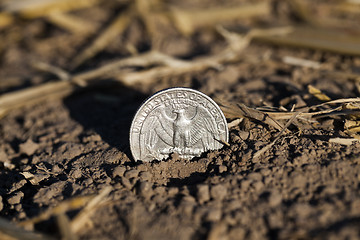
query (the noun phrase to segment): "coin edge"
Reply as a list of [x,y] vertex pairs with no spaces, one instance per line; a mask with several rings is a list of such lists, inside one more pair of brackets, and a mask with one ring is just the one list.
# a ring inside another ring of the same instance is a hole
[[[132,156],[135,162],[144,160],[137,159],[135,158],[133,149],[132,144],[133,140],[132,139],[132,131],[134,123],[134,121],[138,115],[138,114],[144,107],[144,106],[154,98],[159,95],[165,93],[169,91],[180,90],[190,91],[200,95],[214,104],[217,109],[220,113],[224,121],[225,121],[226,137],[225,141],[228,142],[229,135],[229,131],[225,115],[217,103],[210,97],[204,93],[200,91],[191,88],[181,87],[170,87],[172,88],[167,88],[159,91],[150,96],[146,99],[143,102],[137,110],[132,120],[129,132],[129,136],[130,150]],[[150,161],[145,161],[148,162],[152,162]]]

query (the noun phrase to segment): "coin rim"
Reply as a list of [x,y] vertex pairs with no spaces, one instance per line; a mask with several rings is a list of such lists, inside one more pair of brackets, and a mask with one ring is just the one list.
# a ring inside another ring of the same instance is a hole
[[223,112],[219,106],[215,101],[205,94],[197,90],[191,88],[181,87],[170,87],[172,88],[167,88],[159,91],[150,96],[146,99],[143,102],[137,110],[133,118],[130,128],[129,135],[130,149],[132,156],[135,161],[142,161],[144,160],[136,159],[134,156],[134,152],[132,142],[133,142],[132,135],[132,131],[135,119],[136,119],[138,115],[147,103],[151,101],[154,98],[159,95],[170,91],[183,90],[193,92],[202,96],[208,100],[215,105],[215,106],[220,113],[222,117],[226,124],[225,123],[226,133],[226,137],[225,141],[228,142],[229,132],[229,131],[226,118]]

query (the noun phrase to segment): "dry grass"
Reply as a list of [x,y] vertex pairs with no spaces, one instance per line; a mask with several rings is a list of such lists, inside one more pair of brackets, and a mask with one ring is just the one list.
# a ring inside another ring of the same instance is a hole
[[[30,219],[19,223],[18,226],[12,224],[4,220],[0,222],[0,234],[6,234],[17,239],[51,239],[46,236],[33,233],[22,229],[21,227],[29,228],[35,224],[48,219],[51,217],[55,217],[59,228],[62,239],[73,240],[77,239],[76,233],[78,232],[86,226],[91,226],[91,215],[102,205],[103,205],[113,188],[109,186],[103,189],[96,195],[92,196],[76,197],[72,199],[61,202],[57,206],[46,210],[36,217]],[[78,209],[83,208],[71,221],[66,214],[69,211]],[[29,238],[21,238],[22,234],[29,234]]]
[[17,239],[26,240],[53,240],[54,238],[43,234],[32,231],[28,231],[18,226],[14,223],[10,222],[6,219],[0,218],[0,239],[7,240],[19,240]]
[[[205,70],[209,68],[219,68],[224,64],[238,60],[241,56],[241,51],[246,48],[254,36],[267,35],[272,34],[277,35],[285,34],[292,29],[287,28],[276,28],[264,30],[255,29],[244,36],[236,34],[232,35],[224,29],[220,30],[229,43],[227,48],[215,55],[188,61],[177,59],[167,55],[154,51],[122,59],[105,65],[90,71],[71,76],[66,71],[48,64],[40,63],[35,63],[36,68],[56,74],[61,79],[70,79],[67,81],[51,82],[38,86],[31,87],[27,89],[16,92],[6,94],[0,97],[0,116],[15,108],[45,100],[46,99],[63,97],[81,88],[101,84],[102,79],[111,77],[116,81],[128,86],[133,86],[140,82],[143,84],[151,84],[157,79],[165,77],[181,75]],[[122,74],[121,70],[126,67],[141,67],[153,66],[145,71],[127,72]]]

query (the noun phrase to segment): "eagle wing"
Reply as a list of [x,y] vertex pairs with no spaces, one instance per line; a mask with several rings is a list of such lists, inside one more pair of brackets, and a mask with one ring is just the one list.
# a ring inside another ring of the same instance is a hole
[[205,150],[215,149],[216,143],[216,138],[219,134],[219,133],[216,127],[216,123],[214,118],[212,116],[208,110],[201,106],[196,107],[196,113],[194,117],[191,119],[190,140],[190,145],[192,145],[196,143],[200,140],[202,141],[203,146]]
[[161,140],[168,145],[171,146],[173,145],[173,123],[174,119],[168,117],[162,105],[151,112],[145,119],[140,132],[140,144],[141,148],[140,156],[146,156],[153,149],[160,139]]

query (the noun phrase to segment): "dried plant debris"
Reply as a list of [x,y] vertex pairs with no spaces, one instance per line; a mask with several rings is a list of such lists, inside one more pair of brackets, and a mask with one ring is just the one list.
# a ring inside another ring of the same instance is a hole
[[65,12],[77,9],[86,8],[95,5],[100,1],[94,0],[80,0],[75,2],[68,0],[32,0],[29,1],[25,0],[20,0],[18,1],[7,1],[3,4],[3,8],[5,12],[12,13],[16,13],[27,18],[36,18],[41,16],[45,16],[54,12]]
[[279,36],[265,36],[255,37],[255,41],[270,43],[278,45],[286,46],[299,47],[311,48],[311,49],[327,51],[350,55],[360,55],[360,46],[359,42],[360,36],[358,33],[353,33],[349,34],[348,32],[335,29],[330,29],[332,30],[318,28],[308,27],[295,27],[291,34]]
[[208,26],[214,26],[219,23],[233,20],[238,19],[245,19],[257,17],[270,14],[270,4],[264,1],[254,4],[250,4],[242,6],[235,7],[221,8],[212,9],[190,10],[183,10],[175,7],[171,8],[171,12],[175,25],[180,32],[185,35],[190,35],[195,32],[195,30],[201,27]]
[[[77,85],[81,87],[85,87],[91,82],[97,84],[99,79],[113,76],[116,80],[128,86],[133,86],[139,83],[151,83],[160,78],[172,76],[183,75],[187,73],[202,71],[211,68],[219,68],[224,64],[238,60],[242,51],[248,46],[249,42],[254,36],[269,35],[282,35],[292,30],[288,28],[275,28],[266,30],[254,29],[244,36],[236,35],[232,35],[224,29],[219,30],[229,42],[229,46],[222,51],[215,55],[189,61],[179,60],[155,51],[120,60],[87,72],[78,74],[74,76],[67,82],[57,82],[44,84],[18,92],[8,94],[0,97],[0,114],[4,114],[8,111],[12,109],[26,104],[38,102],[49,97],[55,98],[59,97],[63,97],[71,93],[77,89]],[[64,79],[69,79],[69,74],[62,69],[45,64],[40,63],[36,63],[35,67],[55,74]],[[146,71],[121,73],[121,69],[127,67],[143,67],[156,65],[157,66]]]
[[310,94],[311,94],[318,99],[322,101],[330,101],[331,99],[325,94],[320,90],[315,87],[311,85],[308,85],[308,90]]
[[24,230],[23,228],[19,227],[12,223],[2,218],[0,220],[0,235],[1,239],[7,240],[7,239],[11,240],[14,239],[35,240],[48,240],[55,239],[55,238],[38,233],[37,233],[30,231]]

